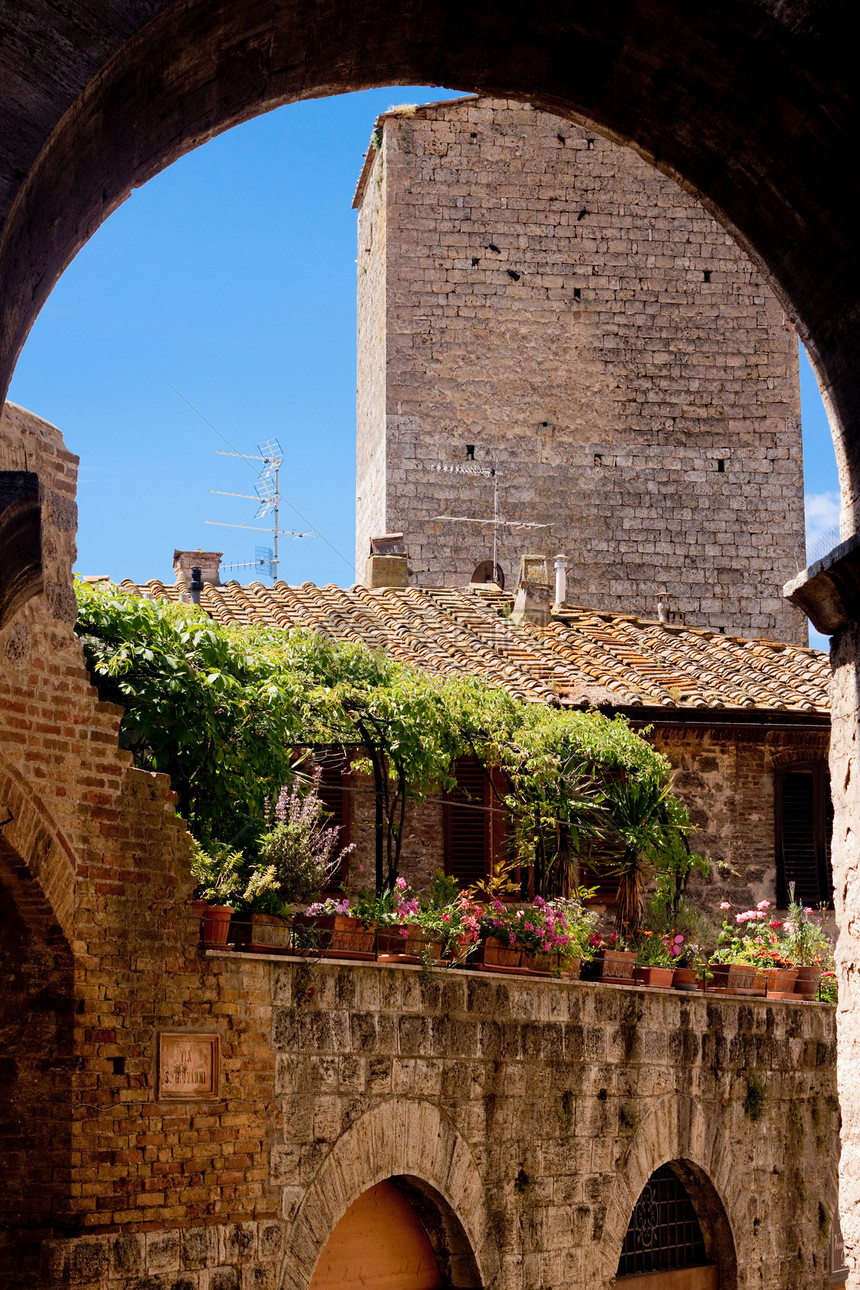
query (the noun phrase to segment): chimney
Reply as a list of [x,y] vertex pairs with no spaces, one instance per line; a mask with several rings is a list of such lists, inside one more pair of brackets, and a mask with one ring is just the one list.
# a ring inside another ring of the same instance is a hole
[[370,539],[370,553],[365,566],[365,585],[371,589],[390,588],[407,588],[408,581],[407,555],[403,533],[389,533]]
[[549,621],[551,591],[547,568],[547,558],[543,555],[524,555],[522,559],[520,576],[512,616],[513,622],[518,624],[524,621],[540,626],[545,626]]
[[658,595],[658,603],[657,607],[658,619],[661,623],[682,625],[683,621],[681,612],[672,607],[670,594],[663,590]]
[[191,602],[197,605],[200,605],[200,598],[204,584],[201,578],[201,569],[195,566],[191,571],[191,579],[188,585],[188,592]]
[[220,587],[220,563],[223,553],[209,552],[198,550],[186,551],[174,550],[173,565],[176,584],[189,585],[193,579],[193,571],[198,570],[197,581]]
[[560,554],[556,556],[554,563],[555,573],[555,600],[554,609],[559,609],[564,606],[566,599],[566,575],[568,564],[568,560],[566,555]]

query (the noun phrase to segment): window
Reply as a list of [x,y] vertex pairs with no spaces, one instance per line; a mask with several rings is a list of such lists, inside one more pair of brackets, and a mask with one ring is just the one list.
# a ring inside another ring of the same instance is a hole
[[499,800],[501,786],[496,771],[488,775],[476,758],[466,757],[458,759],[455,770],[457,786],[449,792],[444,812],[445,871],[466,887],[483,880],[490,875],[492,861],[504,855],[509,835],[507,814]]
[[794,882],[797,897],[805,904],[814,908],[822,904],[832,907],[833,895],[830,851],[833,820],[833,814],[828,767],[823,760],[791,764],[777,770],[775,777],[776,849],[777,867],[777,900],[783,906],[788,903],[789,885]]
[[655,1171],[645,1186],[636,1203],[625,1238],[617,1272],[619,1278],[644,1273],[707,1265],[705,1244],[694,1206],[685,1187],[668,1164]]

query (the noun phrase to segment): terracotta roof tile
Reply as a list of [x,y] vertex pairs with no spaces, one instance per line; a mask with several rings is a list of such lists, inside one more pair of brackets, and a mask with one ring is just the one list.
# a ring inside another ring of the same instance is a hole
[[[279,581],[272,587],[232,582],[220,587],[204,586],[200,604],[220,623],[314,630],[340,640],[359,641],[438,674],[476,674],[522,699],[570,705],[589,703],[671,709],[758,710],[828,714],[828,655],[811,649],[763,640],[752,640],[584,608],[565,608],[544,628],[511,622],[512,598],[493,588],[372,590],[360,585],[345,589],[330,585],[319,588],[307,582],[296,588]],[[143,585],[122,582],[122,589],[153,597],[179,601],[181,589],[155,580]]]

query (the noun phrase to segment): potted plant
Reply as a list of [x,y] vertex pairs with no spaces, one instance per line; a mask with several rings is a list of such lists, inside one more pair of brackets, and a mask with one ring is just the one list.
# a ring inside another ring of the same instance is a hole
[[783,924],[785,951],[797,968],[794,990],[796,994],[806,999],[814,999],[818,993],[823,971],[832,971],[833,961],[833,944],[814,915],[812,909],[803,905],[796,897],[795,883],[789,885],[789,913]]
[[636,937],[636,951],[635,980],[637,984],[653,987],[670,988],[673,983],[674,972],[673,957],[671,951],[672,941],[667,942],[667,938],[647,929],[640,929]]
[[447,936],[442,927],[440,910],[422,910],[416,893],[411,890],[404,878],[398,877],[391,889],[383,892],[376,902],[378,912],[377,957],[382,962],[439,962]]
[[636,950],[628,947],[626,938],[615,932],[606,935],[594,932],[590,938],[589,945],[592,955],[591,961],[583,967],[583,975],[589,979],[614,984],[633,984],[635,979],[635,969],[637,958]]
[[515,929],[512,923],[512,909],[497,898],[485,911],[480,921],[480,945],[475,960],[488,970],[519,972],[522,962],[522,947],[517,941]]
[[309,906],[305,914],[293,915],[293,948],[300,953],[319,951],[333,957],[371,959],[375,957],[376,918],[361,897],[344,896],[332,897]]
[[308,789],[296,783],[290,790],[282,788],[269,816],[269,827],[258,842],[258,856],[243,895],[251,910],[251,942],[256,944],[258,933],[262,940],[262,948],[279,948],[287,945],[286,920],[292,915],[293,929],[302,927],[302,916],[292,914],[292,905],[310,900],[323,889],[352,847],[338,849],[339,828],[325,826],[325,808],[318,794],[320,772],[317,768]]
[[235,904],[244,886],[242,874],[244,855],[226,844],[211,842],[204,846],[192,838],[191,871],[197,882],[194,899],[201,904],[203,944],[209,947],[222,947],[227,944],[231,919],[235,911]]

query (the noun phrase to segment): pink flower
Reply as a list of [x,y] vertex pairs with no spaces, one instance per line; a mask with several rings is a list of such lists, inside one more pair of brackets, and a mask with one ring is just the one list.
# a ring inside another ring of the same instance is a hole
[[774,920],[769,923],[769,927],[774,930],[780,929],[781,923],[779,920]]
[[759,902],[756,907],[760,911],[766,911],[770,906],[770,902],[766,899]]
[[725,901],[719,903],[719,908],[722,910],[727,910],[731,907],[729,902]]
[[685,939],[683,935],[679,934],[674,937],[673,943],[679,946],[684,943]]
[[406,888],[407,884],[406,880],[402,877],[398,877],[395,882],[395,886],[402,890]]

